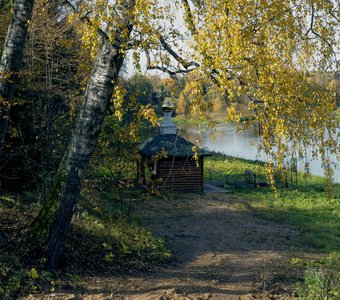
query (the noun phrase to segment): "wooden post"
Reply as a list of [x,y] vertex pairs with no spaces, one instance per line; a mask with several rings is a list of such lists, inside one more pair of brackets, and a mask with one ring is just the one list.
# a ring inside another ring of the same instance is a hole
[[140,167],[141,180],[140,182],[141,184],[145,184],[146,183],[145,174],[145,158],[143,157],[141,158]]

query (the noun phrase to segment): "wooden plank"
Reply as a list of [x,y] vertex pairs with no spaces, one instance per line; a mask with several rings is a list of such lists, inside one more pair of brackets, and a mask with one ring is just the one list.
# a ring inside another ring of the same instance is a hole
[[202,166],[203,160],[201,157],[197,167],[196,161],[186,158],[165,158],[158,161],[157,168],[157,175],[158,185],[160,189],[173,191],[188,192],[203,192],[203,185]]

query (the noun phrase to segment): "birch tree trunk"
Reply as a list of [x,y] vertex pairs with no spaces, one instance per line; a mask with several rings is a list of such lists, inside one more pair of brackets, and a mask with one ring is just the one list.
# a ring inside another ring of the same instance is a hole
[[[127,1],[128,5],[125,17],[128,35],[121,39],[116,39],[115,43],[111,44],[108,39],[103,38],[102,44],[98,52],[94,66],[87,87],[82,108],[77,122],[75,131],[70,145],[65,163],[65,181],[60,202],[55,217],[54,221],[48,234],[44,249],[44,256],[47,260],[46,267],[50,269],[55,267],[58,261],[60,251],[60,247],[71,221],[75,207],[79,199],[83,176],[95,149],[107,111],[109,103],[113,93],[124,58],[124,52],[121,48],[125,47],[133,26],[133,17],[132,12],[134,5],[134,1]],[[121,28],[116,29],[117,37],[120,34]]]
[[5,137],[8,129],[9,119],[9,113],[12,99],[14,98],[14,94],[18,79],[18,71],[20,70],[22,62],[24,50],[24,46],[27,33],[27,23],[31,18],[34,4],[34,0],[16,0],[14,6],[14,12],[11,18],[0,62],[0,158]]

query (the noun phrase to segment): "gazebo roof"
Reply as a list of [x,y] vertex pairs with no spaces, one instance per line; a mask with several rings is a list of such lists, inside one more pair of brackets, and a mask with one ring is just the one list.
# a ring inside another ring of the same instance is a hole
[[[160,153],[165,152],[167,156],[172,157],[176,156],[177,157],[189,157],[195,154],[193,150],[194,144],[188,141],[182,137],[176,134],[161,134],[147,140],[139,146],[139,151],[143,156],[150,157],[155,156]],[[209,155],[209,152],[201,148],[197,148],[198,155],[203,156]]]

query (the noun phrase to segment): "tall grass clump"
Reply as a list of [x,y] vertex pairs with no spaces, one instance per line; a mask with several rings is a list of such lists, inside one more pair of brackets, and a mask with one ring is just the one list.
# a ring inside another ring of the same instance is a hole
[[304,279],[303,283],[298,284],[297,289],[297,293],[298,297],[304,299],[309,300],[336,300],[340,299],[340,280],[333,274],[327,274],[324,270],[315,267],[309,266],[305,271],[304,275]]

